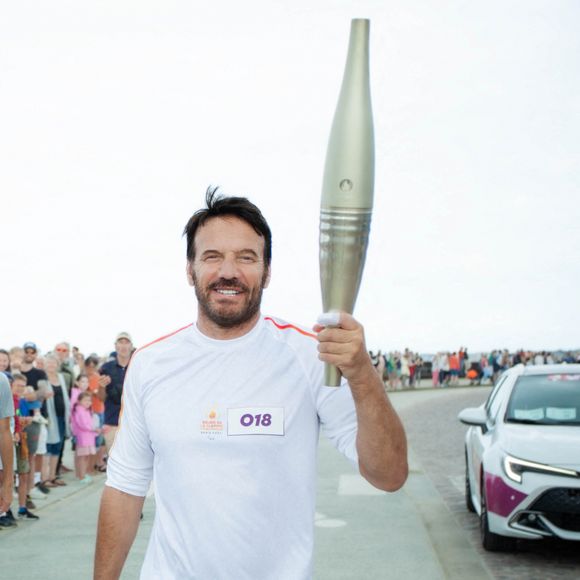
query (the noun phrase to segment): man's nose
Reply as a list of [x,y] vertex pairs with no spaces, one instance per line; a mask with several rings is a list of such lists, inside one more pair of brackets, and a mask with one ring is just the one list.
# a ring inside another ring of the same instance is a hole
[[238,266],[235,257],[231,256],[226,256],[221,263],[220,268],[220,277],[227,279],[235,278],[238,274]]

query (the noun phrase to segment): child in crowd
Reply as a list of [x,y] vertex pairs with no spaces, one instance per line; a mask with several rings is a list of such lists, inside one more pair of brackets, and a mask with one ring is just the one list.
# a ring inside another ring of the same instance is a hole
[[[38,516],[29,511],[27,505],[27,501],[31,501],[28,497],[29,474],[30,469],[28,439],[26,429],[33,422],[27,411],[24,415],[21,412],[21,402],[25,401],[27,381],[26,377],[18,372],[13,375],[12,390],[15,412],[15,428],[14,439],[18,481],[18,501],[19,505],[18,514],[19,519],[38,520]],[[31,503],[28,505],[35,505]]]
[[[33,423],[45,425],[49,422],[44,418],[41,413],[42,403],[38,399],[34,388],[30,386],[26,386],[19,404],[20,415],[24,417],[31,417]],[[26,382],[26,377],[20,374],[16,374],[15,377],[23,377]]]
[[76,379],[74,385],[71,390],[71,394],[70,403],[72,408],[77,401],[80,393],[87,391],[89,384],[89,380],[86,374],[81,373]]
[[[92,408],[94,416],[98,421],[98,427],[103,427],[104,423],[104,411],[105,407],[104,402],[101,398],[102,394],[99,385],[101,377],[98,371],[99,363],[99,359],[94,356],[89,356],[85,361],[84,365],[89,383],[88,391],[92,393]],[[106,449],[103,434],[98,434],[96,441],[97,454],[90,459],[89,468],[89,473],[101,472],[102,473],[106,471],[106,466],[104,458]]]
[[[71,395],[70,400],[71,408],[72,410],[81,393],[86,392],[89,386],[89,380],[86,375],[81,373],[76,379],[74,385],[71,390]],[[80,476],[79,461],[79,457],[75,454],[74,462],[75,464],[75,474],[77,478],[81,479],[85,476]],[[73,431],[72,450],[75,451],[76,444],[76,438]],[[72,422],[72,416],[71,419]]]
[[95,444],[96,438],[101,429],[96,427],[93,418],[93,414],[91,408],[91,401],[92,397],[89,392],[84,391],[79,394],[77,400],[73,406],[71,417],[71,429],[76,439],[75,460],[78,466],[77,477],[84,483],[89,483],[93,480],[87,473],[90,457],[96,453]]
[[35,509],[35,505],[32,499],[45,499],[45,495],[34,484],[41,481],[40,468],[36,474],[37,455],[42,431],[46,432],[46,426],[49,422],[41,413],[42,404],[38,397],[37,393],[32,386],[27,385],[28,380],[26,376],[22,374],[14,374],[14,380],[21,385],[26,385],[23,390],[23,396],[20,398],[18,410],[20,417],[29,419],[30,423],[22,429],[26,436],[26,441],[28,448],[28,460],[30,468],[30,472],[28,478],[28,491],[26,505],[27,509]]

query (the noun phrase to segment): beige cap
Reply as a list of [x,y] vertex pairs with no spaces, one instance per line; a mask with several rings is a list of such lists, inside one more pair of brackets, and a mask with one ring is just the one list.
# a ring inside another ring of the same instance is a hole
[[125,332],[120,332],[117,336],[115,342],[116,342],[122,339],[125,339],[132,343],[133,342],[131,337],[129,333]]

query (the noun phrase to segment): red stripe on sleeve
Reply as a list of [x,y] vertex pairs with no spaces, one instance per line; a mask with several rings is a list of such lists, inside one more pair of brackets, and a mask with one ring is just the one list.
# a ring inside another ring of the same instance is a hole
[[152,345],[171,337],[180,332],[194,325],[191,323],[173,332],[159,338],[151,342],[146,344],[138,349],[137,352],[138,352]]
[[264,319],[269,321],[273,323],[278,329],[282,330],[291,329],[295,330],[301,334],[316,339],[317,337],[315,334],[307,332],[294,325],[290,324],[280,324],[270,317],[265,317]]

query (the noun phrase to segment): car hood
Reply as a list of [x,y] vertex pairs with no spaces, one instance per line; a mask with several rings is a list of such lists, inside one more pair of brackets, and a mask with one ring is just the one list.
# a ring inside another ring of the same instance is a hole
[[500,445],[505,452],[518,458],[550,465],[580,470],[580,427],[570,426],[550,426],[516,425],[504,424],[501,430]]

